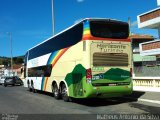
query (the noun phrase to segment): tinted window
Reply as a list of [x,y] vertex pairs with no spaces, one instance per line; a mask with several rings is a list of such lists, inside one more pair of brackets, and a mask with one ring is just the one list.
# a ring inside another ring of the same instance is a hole
[[8,77],[4,80],[13,80],[13,77]]
[[27,63],[28,51],[25,55],[24,60],[25,65]]
[[79,42],[82,38],[83,28],[83,24],[81,23],[66,31],[53,38],[34,48],[29,51],[29,60],[42,55],[49,53],[65,48],[69,47]]
[[93,66],[128,66],[128,54],[124,53],[101,53],[97,52],[93,54]]
[[[27,63],[28,51],[25,55],[24,60],[24,77],[26,77],[26,69]],[[23,70],[22,71],[23,73]]]
[[91,32],[92,36],[106,38],[118,38],[122,39],[123,38],[127,38],[129,35],[129,28],[128,24],[124,22],[114,21],[110,20],[106,21],[102,20],[104,21],[91,21],[90,24]]
[[45,65],[47,66],[43,66],[31,68],[28,69],[28,77],[50,77],[52,69],[52,65]]

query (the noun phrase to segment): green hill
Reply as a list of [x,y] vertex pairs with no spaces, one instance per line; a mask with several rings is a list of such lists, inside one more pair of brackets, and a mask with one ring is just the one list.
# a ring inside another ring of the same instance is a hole
[[[11,58],[9,57],[0,56],[0,65],[10,66],[11,62]],[[13,57],[13,64],[22,64],[23,62],[24,56],[16,56],[18,57]]]

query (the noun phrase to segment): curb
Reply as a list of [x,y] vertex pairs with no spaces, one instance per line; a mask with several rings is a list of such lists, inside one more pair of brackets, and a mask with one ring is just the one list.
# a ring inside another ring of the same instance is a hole
[[122,98],[129,99],[135,101],[147,102],[151,103],[160,104],[160,101],[156,100],[145,99],[137,98],[128,97],[124,97]]
[[151,103],[160,104],[160,101],[155,100],[143,99],[139,98],[137,101],[150,102]]

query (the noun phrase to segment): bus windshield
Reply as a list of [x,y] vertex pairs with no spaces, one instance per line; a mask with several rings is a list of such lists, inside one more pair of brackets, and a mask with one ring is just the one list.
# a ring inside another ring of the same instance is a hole
[[123,39],[128,37],[129,35],[129,28],[128,24],[122,22],[108,21],[91,21],[90,23],[90,27],[92,36],[97,37],[108,38],[112,38]]

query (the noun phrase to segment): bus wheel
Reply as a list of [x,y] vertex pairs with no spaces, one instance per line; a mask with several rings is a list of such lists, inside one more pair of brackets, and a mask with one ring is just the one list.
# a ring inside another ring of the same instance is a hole
[[34,88],[34,84],[32,80],[31,82],[31,91],[34,93],[36,93],[36,89]]
[[32,90],[30,86],[30,83],[28,79],[27,83],[28,89],[31,93]]
[[7,84],[4,84],[4,87],[7,87]]
[[52,89],[53,97],[54,95],[55,99],[60,99],[60,94],[57,84],[55,84],[57,83],[53,84]]
[[70,100],[69,96],[67,94],[67,89],[65,84],[62,84],[61,93],[62,98],[65,102],[69,102]]

